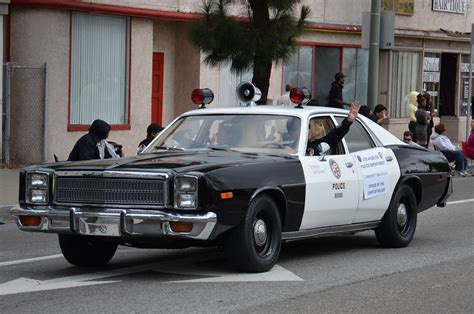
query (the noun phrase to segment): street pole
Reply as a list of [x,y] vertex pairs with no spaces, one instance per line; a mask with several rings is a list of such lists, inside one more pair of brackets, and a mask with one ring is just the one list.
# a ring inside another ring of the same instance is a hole
[[471,25],[471,30],[470,51],[469,72],[469,76],[468,103],[467,110],[466,125],[466,142],[469,137],[469,136],[471,129],[472,104],[472,73],[473,69],[474,39],[474,23],[472,24]]
[[379,70],[379,52],[380,30],[380,0],[371,0],[370,28],[369,51],[368,81],[367,104],[371,109],[378,104]]

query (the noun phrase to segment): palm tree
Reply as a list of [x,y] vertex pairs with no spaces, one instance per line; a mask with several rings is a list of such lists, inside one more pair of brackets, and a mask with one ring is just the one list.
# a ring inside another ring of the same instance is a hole
[[[204,17],[191,23],[189,33],[190,41],[206,55],[205,62],[212,67],[224,63],[230,63],[232,72],[240,73],[253,69],[252,83],[258,87],[263,94],[259,104],[265,104],[267,97],[271,72],[272,62],[278,62],[287,60],[295,50],[294,42],[303,30],[305,20],[310,14],[310,8],[303,5],[300,9],[299,17],[295,17],[295,11],[300,4],[301,0],[204,0],[202,7]],[[228,10],[232,5],[239,5],[244,11],[243,15],[248,18],[243,18],[229,15]]]

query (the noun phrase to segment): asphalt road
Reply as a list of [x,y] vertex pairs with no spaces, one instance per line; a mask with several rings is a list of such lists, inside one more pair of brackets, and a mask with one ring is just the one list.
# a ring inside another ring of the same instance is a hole
[[372,231],[353,235],[323,238],[287,243],[283,246],[281,258],[273,270],[264,274],[238,274],[228,265],[221,252],[215,249],[152,250],[121,248],[107,267],[83,269],[71,266],[61,257],[55,234],[20,233],[12,222],[0,226],[0,312],[7,313],[49,312],[238,312],[288,312],[423,313],[474,313],[474,177],[464,178],[456,177],[455,182],[455,193],[450,199],[451,204],[444,208],[432,208],[419,215],[415,237],[410,246],[402,249],[384,249],[379,247]]

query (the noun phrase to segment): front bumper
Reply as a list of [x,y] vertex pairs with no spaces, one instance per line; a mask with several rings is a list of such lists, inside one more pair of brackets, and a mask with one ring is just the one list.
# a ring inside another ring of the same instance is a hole
[[[66,207],[62,208],[54,207],[28,207],[26,208],[13,208],[11,212],[19,229],[24,231],[83,235],[115,237],[172,237],[202,240],[208,240],[217,223],[217,215],[211,211],[199,214],[193,213],[172,213],[155,210],[94,208]],[[181,232],[177,233],[173,231],[170,224],[174,222],[181,222],[192,223],[194,228],[189,232]],[[36,216],[41,217],[41,223],[36,226],[23,226],[19,216]]]

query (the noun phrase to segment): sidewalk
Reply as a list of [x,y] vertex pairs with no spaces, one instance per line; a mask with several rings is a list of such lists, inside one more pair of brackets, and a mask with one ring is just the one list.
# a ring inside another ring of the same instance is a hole
[[13,220],[10,214],[10,210],[14,205],[18,203],[19,169],[12,169],[0,168],[0,221]]

